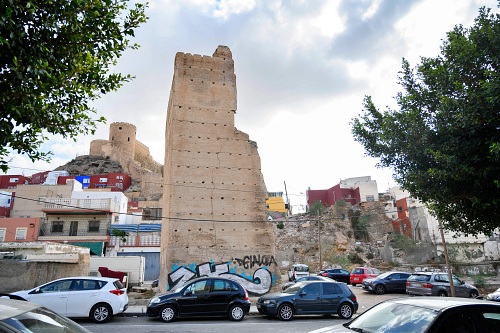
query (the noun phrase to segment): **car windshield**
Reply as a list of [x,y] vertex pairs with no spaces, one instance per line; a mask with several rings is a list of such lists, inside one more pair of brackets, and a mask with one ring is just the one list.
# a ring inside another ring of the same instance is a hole
[[385,272],[387,273],[383,273],[378,276],[378,278],[379,278],[383,279],[392,274],[391,272]]
[[296,283],[289,287],[284,291],[284,293],[293,294],[297,293],[306,283],[302,282],[298,283]]
[[31,311],[23,313],[1,321],[11,327],[13,327],[22,332],[29,333],[31,332],[36,333],[40,332],[69,333],[91,333],[87,329],[64,317],[56,314],[44,308],[38,308]]
[[430,324],[434,321],[439,312],[430,309],[409,305],[401,304],[390,302],[386,302],[372,308],[361,315],[345,326],[353,331],[373,333],[378,332],[390,333],[403,332],[412,332],[416,333],[425,332]]
[[295,266],[294,269],[296,272],[307,272],[309,271],[309,267],[308,266],[304,266],[302,265],[300,266]]

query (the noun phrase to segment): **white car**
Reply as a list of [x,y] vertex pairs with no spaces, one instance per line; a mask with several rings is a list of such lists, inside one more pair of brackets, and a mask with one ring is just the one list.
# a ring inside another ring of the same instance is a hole
[[39,304],[61,315],[72,318],[83,317],[88,317],[97,323],[103,323],[108,321],[115,315],[124,312],[128,306],[128,298],[127,291],[119,279],[115,278],[82,276],[58,279],[29,290],[25,290],[11,293],[11,295],[22,297],[24,300]]

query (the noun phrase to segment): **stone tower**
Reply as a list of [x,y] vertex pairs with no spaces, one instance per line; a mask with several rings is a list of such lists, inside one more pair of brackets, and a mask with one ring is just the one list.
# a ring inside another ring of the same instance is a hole
[[229,278],[239,282],[252,294],[259,295],[267,292],[279,281],[280,276],[275,257],[275,237],[273,225],[266,220],[266,188],[261,171],[261,165],[256,143],[249,140],[248,135],[234,128],[234,117],[236,109],[236,79],[231,51],[228,47],[219,46],[212,57],[180,53],[176,53],[174,73],[167,113],[165,161],[164,170],[163,214],[160,290],[167,290],[198,276],[214,275]]
[[132,124],[123,122],[115,122],[110,124],[109,138],[109,142],[115,147],[119,148],[133,159],[135,155],[136,139],[136,126]]

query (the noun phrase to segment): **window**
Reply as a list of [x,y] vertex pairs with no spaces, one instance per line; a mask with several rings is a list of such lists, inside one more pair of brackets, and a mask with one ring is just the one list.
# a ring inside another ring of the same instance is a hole
[[214,286],[213,290],[214,292],[223,291],[232,291],[232,286],[230,282],[226,281],[219,280],[215,280],[214,282]]
[[17,228],[16,231],[16,240],[22,240],[26,239],[27,229],[28,228]]
[[99,232],[100,221],[91,220],[90,222],[89,220],[88,232]]
[[3,242],[5,239],[6,230],[7,229],[3,228],[1,229],[0,230],[0,242]]
[[143,211],[143,220],[154,220],[161,219],[162,213],[162,208],[144,208]]
[[320,285],[319,283],[315,283],[313,284],[307,285],[303,288],[303,292],[304,292],[309,296],[313,296],[320,295]]
[[51,223],[53,224],[52,225],[51,232],[55,233],[59,232],[63,232],[64,221],[55,221]]
[[108,179],[106,178],[100,178],[99,181],[101,183],[107,183]]
[[19,178],[10,178],[9,181],[11,183],[17,183],[19,180]]
[[369,202],[374,202],[375,200],[374,201],[374,196],[372,195],[367,195],[366,197],[366,201]]
[[323,294],[325,295],[342,294],[342,291],[338,285],[333,283],[324,283],[322,284],[323,288]]

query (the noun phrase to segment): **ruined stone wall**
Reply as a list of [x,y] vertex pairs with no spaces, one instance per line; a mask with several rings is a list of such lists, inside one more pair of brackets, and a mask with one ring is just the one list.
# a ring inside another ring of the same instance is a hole
[[177,53],[167,115],[166,142],[163,195],[163,216],[160,290],[167,290],[195,277],[205,275],[220,275],[242,283],[251,294],[264,294],[279,282],[280,276],[275,257],[275,236],[272,224],[268,222],[265,210],[267,192],[261,171],[261,165],[256,143],[249,140],[248,135],[234,128],[234,116],[236,109],[236,79],[231,51],[227,47],[219,46],[212,57]]

